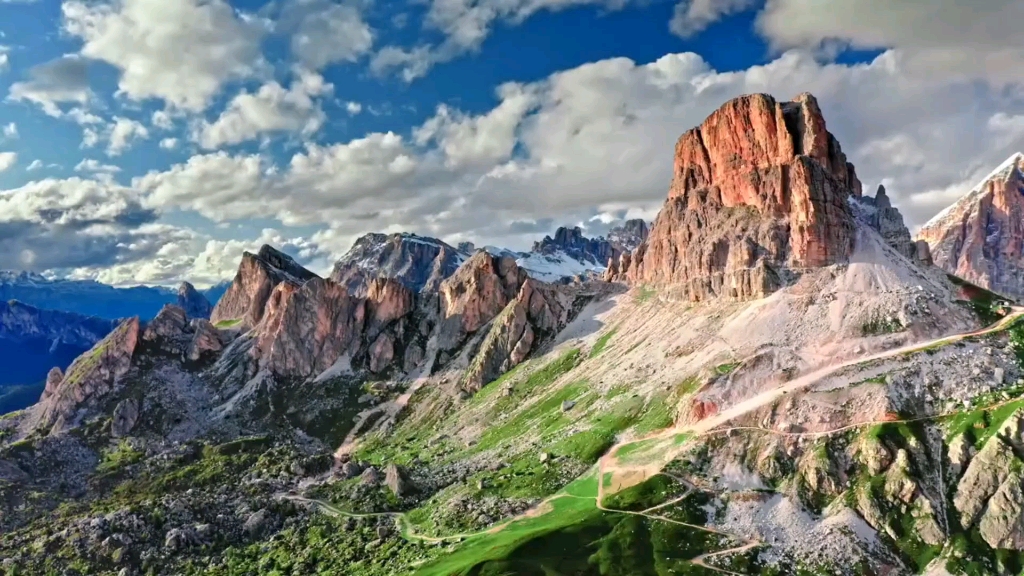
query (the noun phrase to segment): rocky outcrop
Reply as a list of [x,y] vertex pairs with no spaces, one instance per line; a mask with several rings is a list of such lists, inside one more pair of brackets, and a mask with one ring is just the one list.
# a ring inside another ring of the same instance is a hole
[[177,305],[185,311],[186,315],[190,318],[209,318],[213,308],[207,298],[197,291],[193,285],[188,282],[183,282],[178,289],[177,298]]
[[762,93],[733,99],[715,112],[699,127],[686,132],[676,144],[674,175],[667,201],[654,223],[647,242],[609,269],[608,279],[670,286],[692,301],[722,296],[743,299],[760,297],[779,288],[802,269],[846,262],[854,246],[854,219],[848,198],[861,196],[861,184],[836,139],[828,131],[815,98],[805,93],[792,102],[781,103]]
[[387,235],[374,233],[365,235],[356,240],[352,248],[335,264],[330,279],[346,287],[351,293],[361,296],[366,294],[373,278],[392,278],[415,292],[436,291],[443,280],[455,273],[461,263],[467,258],[468,254],[437,239],[402,233]]
[[44,427],[52,427],[52,431],[60,431],[73,425],[81,407],[99,402],[112,390],[120,378],[129,370],[140,334],[140,324],[137,317],[123,322],[118,328],[73,362],[59,383],[46,391],[35,408],[35,423]]
[[284,282],[294,288],[298,288],[308,281],[319,277],[302,267],[288,256],[265,244],[257,254],[245,252],[232,284],[218,302],[209,319],[215,324],[228,323],[244,328],[250,328],[259,323],[262,318],[269,299],[276,286]]
[[263,319],[256,329],[258,342],[252,351],[263,367],[275,374],[291,377],[309,377],[322,372],[344,357],[357,364],[365,358],[366,366],[374,373],[382,372],[392,366],[411,330],[419,327],[406,320],[415,310],[415,293],[396,281],[388,279],[374,279],[369,283],[367,296],[363,297],[352,295],[343,285],[317,277],[300,287],[285,282],[277,286],[268,301]]
[[538,283],[531,279],[526,279],[517,295],[495,319],[463,378],[462,387],[469,391],[476,391],[525,360],[538,341],[565,326],[569,320],[570,306],[557,287]]
[[301,377],[307,377],[327,369],[345,353],[352,357],[361,345],[366,311],[365,300],[349,293],[345,287],[332,281],[316,278],[300,286],[289,283],[282,283],[276,287],[268,300],[264,317],[258,328],[257,345],[254,349],[264,367],[279,375]]
[[920,229],[916,238],[928,244],[935,265],[978,286],[1012,297],[1024,297],[1024,171],[1024,155],[1018,153],[1011,157],[963,197],[934,217]]
[[188,326],[188,321],[185,310],[178,306],[169,304],[162,309],[154,319],[147,324],[143,336],[143,340],[151,342],[163,339],[175,339],[181,337],[185,332]]

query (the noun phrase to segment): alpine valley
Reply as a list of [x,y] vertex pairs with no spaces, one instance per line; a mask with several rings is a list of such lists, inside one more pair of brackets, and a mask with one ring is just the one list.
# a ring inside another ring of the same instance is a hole
[[155,314],[108,315],[47,304],[45,294],[63,281],[16,277],[21,303],[0,308],[4,329],[49,342],[90,348],[68,364],[55,356],[37,403],[0,418],[0,569],[7,574],[210,575],[440,575],[1020,574],[1024,568],[1024,327],[1016,300],[1024,294],[1024,157],[1014,157],[913,237],[882,187],[869,196],[810,94],[785,102],[756,93],[731,100],[677,140],[667,199],[653,223],[630,221],[601,238],[585,238],[580,228],[562,228],[524,253],[403,234],[367,234],[322,278],[270,245],[243,255],[237,273],[213,306],[189,285]]

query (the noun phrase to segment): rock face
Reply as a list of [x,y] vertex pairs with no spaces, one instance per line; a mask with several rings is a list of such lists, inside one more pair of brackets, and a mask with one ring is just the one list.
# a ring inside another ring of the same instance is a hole
[[477,253],[458,270],[456,274],[442,283],[440,289],[440,312],[442,320],[442,331],[438,340],[442,349],[449,350],[460,344],[466,335],[477,331],[501,312],[516,296],[527,277],[526,272],[519,268],[513,259],[506,257],[496,257],[482,251]]
[[197,291],[193,285],[188,282],[183,282],[178,289],[177,301],[177,305],[185,311],[186,315],[190,318],[209,318],[213,308],[207,298]]
[[917,234],[917,239],[927,243],[935,265],[978,286],[1012,297],[1024,297],[1024,171],[1024,154],[1019,153],[1012,156],[967,194],[926,223]]
[[545,285],[528,278],[514,300],[496,318],[478,351],[473,363],[466,371],[462,384],[463,388],[470,391],[478,390],[525,360],[540,339],[555,332],[566,325],[569,321],[570,305],[555,286]]
[[308,281],[319,277],[302,267],[288,256],[265,244],[256,255],[245,251],[233,282],[211,313],[210,319],[214,324],[225,323],[234,323],[244,328],[255,326],[262,319],[264,310],[276,286],[284,282],[296,289]]
[[191,322],[191,327],[193,332],[193,336],[188,349],[187,356],[189,360],[196,361],[200,360],[204,355],[220,352],[223,348],[225,343],[219,331],[214,327],[212,323],[204,319],[196,319]]
[[357,239],[352,248],[335,264],[330,279],[346,287],[351,293],[361,296],[366,294],[370,281],[376,278],[392,278],[415,292],[436,291],[443,280],[453,274],[468,256],[467,252],[455,248],[437,239],[408,234],[368,234]]
[[35,408],[37,424],[58,431],[73,424],[73,420],[82,404],[99,401],[114,387],[120,377],[129,370],[140,334],[140,324],[137,317],[123,322],[120,326],[86,353],[79,357],[68,369],[59,383],[45,391]]
[[805,93],[792,102],[781,103],[762,93],[733,99],[715,112],[699,127],[686,132],[676,144],[674,174],[667,202],[657,217],[647,242],[609,268],[607,279],[672,286],[688,299],[697,301],[720,296],[743,299],[760,297],[779,288],[801,269],[846,262],[852,250],[856,230],[848,198],[861,196],[861,184],[837,141],[828,131],[815,98]]

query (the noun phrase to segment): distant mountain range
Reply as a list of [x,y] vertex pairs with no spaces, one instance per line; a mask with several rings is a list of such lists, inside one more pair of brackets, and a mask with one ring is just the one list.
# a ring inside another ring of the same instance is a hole
[[587,238],[579,227],[559,227],[554,234],[536,243],[529,252],[520,252],[493,246],[478,248],[471,242],[462,242],[454,247],[438,239],[405,233],[385,234],[371,233],[360,237],[349,251],[335,264],[330,279],[344,285],[355,295],[365,295],[368,284],[374,278],[393,278],[416,292],[436,291],[441,281],[453,275],[457,269],[477,251],[482,250],[496,257],[510,257],[531,277],[545,282],[566,283],[578,278],[595,277],[603,273],[609,261],[638,247],[647,238],[648,224],[637,218],[612,229],[607,237]]
[[[145,286],[120,288],[90,280],[50,279],[36,273],[26,272],[0,271],[0,301],[15,300],[44,310],[57,310],[89,316],[111,319],[139,316],[143,320],[153,318],[165,304],[177,301],[178,291],[170,288]],[[226,290],[229,283],[225,282],[200,292],[206,299],[215,303]]]
[[36,402],[41,394],[47,372],[55,366],[66,367],[77,357],[103,338],[117,325],[118,321],[60,311],[44,310],[15,301],[5,302],[0,301],[0,363],[4,368],[0,373],[0,414],[22,408]]

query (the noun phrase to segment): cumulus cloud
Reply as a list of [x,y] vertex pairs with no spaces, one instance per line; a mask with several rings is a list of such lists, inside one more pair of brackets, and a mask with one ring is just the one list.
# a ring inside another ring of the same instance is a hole
[[3,139],[10,140],[19,138],[19,134],[17,126],[15,122],[11,122],[3,126],[2,133]]
[[9,68],[9,47],[4,45],[0,45],[0,72],[3,72]]
[[4,172],[10,168],[16,163],[17,159],[17,153],[13,152],[0,152],[0,172]]
[[[114,116],[112,121],[100,127],[94,127],[87,125],[83,130],[82,148],[90,148],[102,141],[107,141],[106,152],[108,156],[118,156],[128,149],[138,140],[146,140],[149,136],[149,130],[138,121],[122,117]],[[104,122],[97,118],[100,123]]]
[[203,122],[193,137],[204,149],[215,149],[225,145],[236,144],[254,139],[261,135],[283,132],[296,133],[307,136],[319,130],[327,118],[316,98],[332,91],[333,85],[325,82],[322,76],[314,72],[300,71],[288,90],[276,82],[266,83],[255,93],[242,92],[233,99],[213,123]]
[[40,106],[46,114],[55,117],[64,116],[60,104],[75,103],[82,105],[87,104],[93,95],[88,85],[87,60],[74,55],[69,55],[31,68],[28,73],[28,80],[16,82],[10,86],[8,99],[14,101],[27,101]]
[[254,17],[238,14],[226,0],[111,0],[96,2],[69,0],[62,5],[65,32],[84,40],[81,55],[109,63],[120,70],[119,91],[133,100],[160,99],[173,107],[195,112],[203,111],[227,81],[252,77],[262,66],[260,43],[267,27]]
[[37,159],[31,162],[25,169],[30,172],[35,171],[41,169],[44,165],[42,161]]
[[291,51],[301,65],[316,71],[337,62],[354,62],[371,50],[374,40],[374,32],[364,19],[360,5],[356,3],[339,4],[325,0],[297,0],[285,4],[279,23],[281,30],[291,32]]
[[178,144],[178,138],[165,138],[160,140],[159,146],[161,149],[168,150],[172,150],[176,148]]

